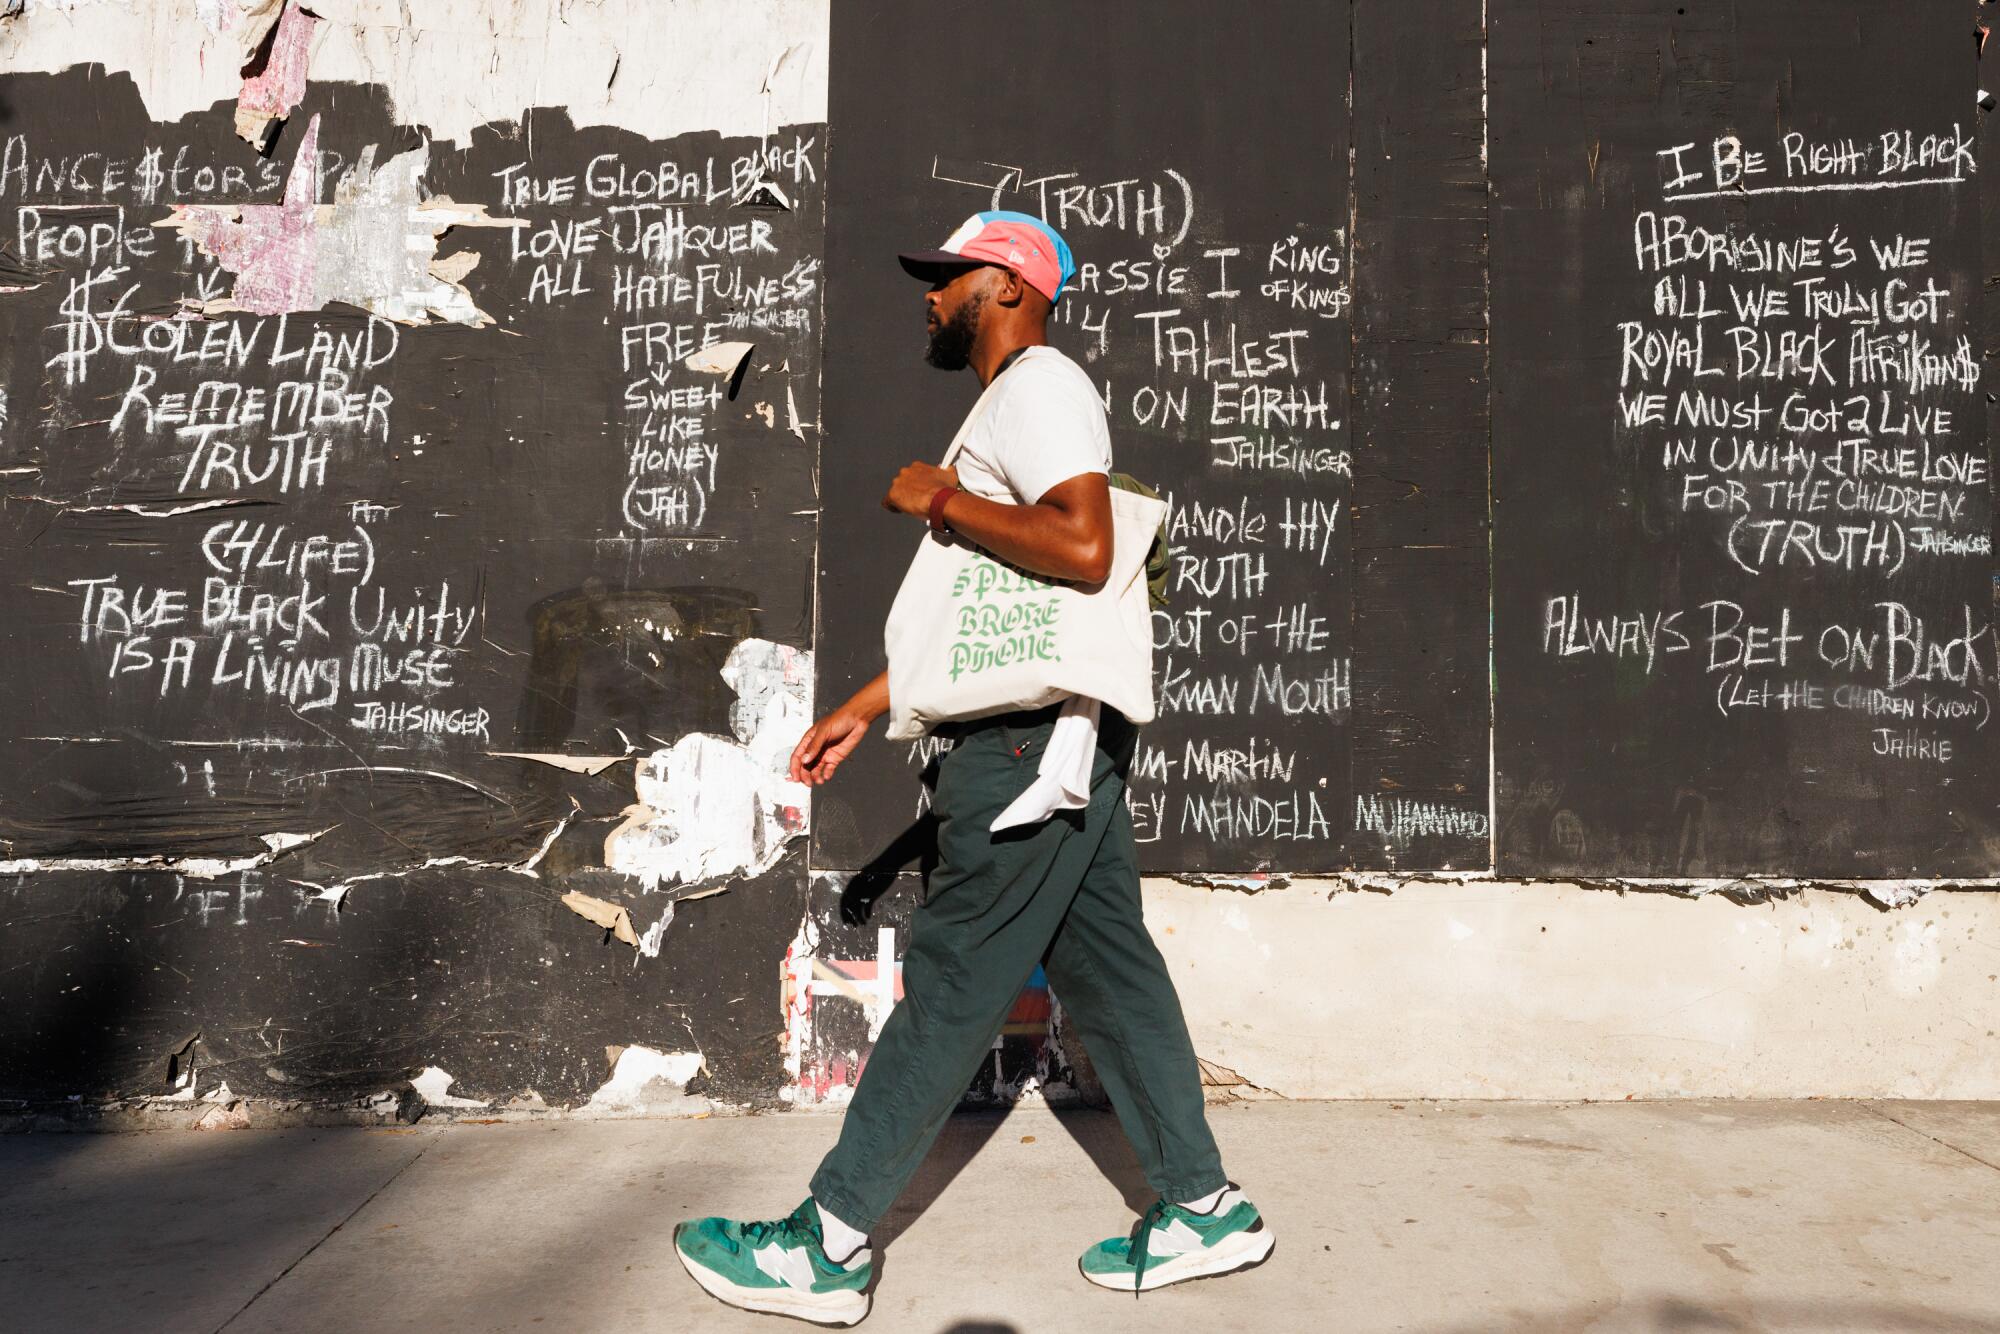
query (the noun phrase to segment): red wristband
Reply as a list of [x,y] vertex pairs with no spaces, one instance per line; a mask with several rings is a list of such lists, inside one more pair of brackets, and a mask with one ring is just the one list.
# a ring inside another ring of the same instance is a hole
[[952,495],[956,494],[960,488],[949,484],[942,487],[934,494],[929,506],[928,524],[932,531],[941,534],[949,532],[944,517],[944,509]]

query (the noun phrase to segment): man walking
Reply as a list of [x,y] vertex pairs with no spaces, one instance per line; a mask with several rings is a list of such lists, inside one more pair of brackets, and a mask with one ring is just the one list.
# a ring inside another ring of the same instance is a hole
[[[1086,1250],[1081,1274],[1096,1285],[1132,1292],[1251,1267],[1271,1253],[1273,1236],[1256,1210],[1226,1177],[1204,1114],[1198,1066],[1173,985],[1143,922],[1137,858],[1124,789],[1137,729],[1117,712],[1079,695],[1044,708],[945,724],[937,730],[957,743],[942,759],[932,805],[938,821],[938,858],[908,935],[903,1000],[891,1013],[850,1102],[837,1144],[812,1179],[810,1196],[787,1218],[761,1223],[704,1217],[676,1230],[676,1252],[701,1287],[729,1304],[830,1324],[854,1324],[867,1315],[873,1266],[868,1236],[908,1182],[1003,1025],[1014,998],[1039,963],[1073,1018],[1158,1200],[1132,1231]],[[970,542],[1001,561],[1056,580],[1099,584],[1111,566],[1110,442],[1101,399],[1082,369],[1046,342],[1046,322],[1075,269],[1067,244],[1042,220],[1021,213],[985,212],[968,219],[939,250],[900,256],[906,271],[927,282],[928,363],[942,370],[972,369],[988,392],[952,469],[914,461],[895,477],[883,504]],[[790,760],[793,779],[815,785],[827,781],[890,704],[886,672],[808,730]]]

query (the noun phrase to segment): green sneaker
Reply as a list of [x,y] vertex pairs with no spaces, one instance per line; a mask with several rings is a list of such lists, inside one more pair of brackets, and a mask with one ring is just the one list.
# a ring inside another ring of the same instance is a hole
[[1208,1212],[1199,1213],[1179,1204],[1158,1201],[1142,1218],[1129,1236],[1109,1239],[1090,1248],[1080,1258],[1079,1267],[1086,1280],[1103,1287],[1136,1293],[1192,1279],[1221,1275],[1261,1264],[1273,1250],[1274,1238],[1258,1211],[1231,1182]]
[[818,1206],[809,1198],[785,1220],[743,1223],[713,1216],[682,1223],[675,1231],[675,1251],[692,1278],[709,1294],[726,1303],[747,1310],[784,1315],[823,1325],[854,1325],[867,1316],[871,1302],[865,1290],[872,1276],[872,1258],[843,1268],[826,1257]]

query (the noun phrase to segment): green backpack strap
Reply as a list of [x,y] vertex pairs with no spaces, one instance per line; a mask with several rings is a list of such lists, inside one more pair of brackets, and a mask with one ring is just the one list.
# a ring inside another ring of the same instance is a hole
[[[1168,537],[1167,520],[1163,518],[1150,548],[1146,564],[1146,576],[1151,607],[1157,610],[1168,606],[1168,581],[1172,555]],[[1158,492],[1126,473],[1113,472],[1108,475],[1109,486],[1153,499],[1160,499]]]

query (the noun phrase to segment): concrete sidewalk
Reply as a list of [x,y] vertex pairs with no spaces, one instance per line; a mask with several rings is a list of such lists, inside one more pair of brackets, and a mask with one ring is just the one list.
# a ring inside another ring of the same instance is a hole
[[[1214,1108],[1227,1163],[1263,1208],[1279,1238],[1272,1261],[1251,1273],[1130,1298],[1090,1288],[1074,1272],[1077,1252],[1126,1226],[1146,1200],[1130,1151],[1108,1113],[958,1116],[890,1224],[870,1329],[887,1332],[1253,1330],[2000,1331],[2000,1103],[1281,1103]],[[701,1120],[429,1125],[408,1128],[15,1136],[0,1141],[0,1326],[21,1331],[764,1331],[810,1327],[728,1311],[695,1289],[669,1251],[672,1223],[697,1212],[771,1217],[790,1210],[838,1127],[838,1117],[799,1114]]]

